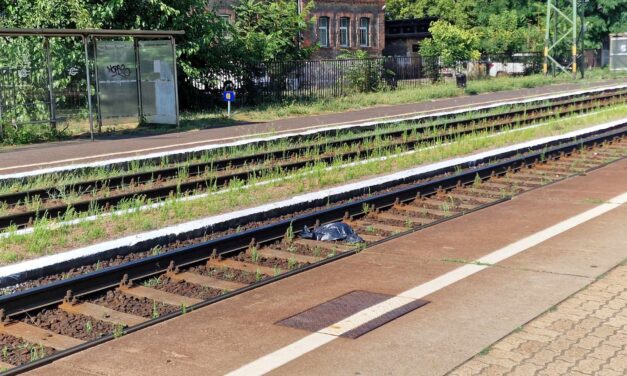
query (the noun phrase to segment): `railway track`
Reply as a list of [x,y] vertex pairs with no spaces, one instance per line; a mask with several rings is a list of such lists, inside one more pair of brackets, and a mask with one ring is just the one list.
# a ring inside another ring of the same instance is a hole
[[[271,220],[259,226],[118,265],[95,270],[0,297],[0,348],[4,348],[0,361],[10,368],[7,374],[17,374],[80,350],[263,285],[358,252],[368,246],[408,232],[415,231],[509,199],[515,195],[591,170],[627,156],[627,123],[619,127],[580,139],[540,146],[522,153],[513,153],[498,160],[480,162],[475,166],[457,166],[463,170],[456,172],[454,168],[422,180],[310,211],[285,219]],[[365,242],[357,244],[312,241],[300,238],[301,228],[342,221],[352,226]]]
[[384,130],[375,134],[359,135],[343,139],[312,143],[307,145],[228,158],[212,159],[183,166],[171,166],[152,170],[78,182],[56,187],[40,188],[0,195],[0,207],[3,213],[0,217],[0,230],[11,228],[24,228],[43,218],[63,218],[66,214],[95,213],[111,210],[119,204],[141,198],[147,202],[155,202],[171,197],[188,195],[226,187],[233,181],[246,181],[279,172],[286,173],[319,163],[329,164],[339,160],[344,162],[371,157],[392,150],[412,150],[437,141],[451,141],[458,137],[472,133],[494,131],[537,123],[550,119],[584,112],[626,102],[627,90],[614,90],[589,96],[580,96],[527,106],[504,113],[486,114],[470,117],[447,119],[430,126],[425,126],[429,120],[422,119],[410,128]]

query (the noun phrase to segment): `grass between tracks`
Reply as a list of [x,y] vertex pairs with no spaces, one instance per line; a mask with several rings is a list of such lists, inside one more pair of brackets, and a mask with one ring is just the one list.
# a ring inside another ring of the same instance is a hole
[[[419,128],[429,128],[444,125],[454,121],[473,121],[473,124],[485,124],[484,117],[522,110],[533,112],[537,108],[552,103],[548,101],[538,101],[530,104],[514,105],[505,105],[480,111],[470,111],[457,115],[450,119],[441,119],[398,122],[378,125],[374,130],[367,128],[351,128],[344,130],[339,130],[337,134],[329,135],[315,135],[303,140],[290,140],[283,138],[260,144],[252,143],[236,146],[219,147],[205,151],[199,156],[188,156],[184,162],[175,162],[167,156],[162,157],[159,161],[133,161],[125,169],[110,166],[84,169],[40,175],[18,181],[0,182],[0,195],[15,192],[22,192],[33,189],[68,186],[68,189],[62,189],[55,199],[65,203],[72,203],[78,201],[84,195],[92,192],[77,192],[70,185],[80,182],[92,180],[105,180],[109,178],[130,174],[152,171],[168,167],[174,167],[179,168],[179,178],[174,180],[181,182],[188,178],[189,167],[196,163],[206,163],[221,159],[227,159],[243,156],[247,156],[298,147],[312,147],[307,153],[303,154],[300,158],[314,158],[329,148],[326,144],[358,137],[373,137],[376,142],[378,137],[385,137],[386,132],[401,131],[407,132],[410,140],[415,139],[415,130]],[[21,202],[22,206],[34,208],[42,208],[41,203],[36,196],[32,202]],[[204,170],[204,175],[208,177],[218,172],[210,166]],[[512,123],[527,119],[527,112],[512,119]],[[7,212],[7,206],[0,203],[0,216]],[[570,111],[578,110],[577,105],[572,105],[563,109]],[[278,162],[272,160],[264,162],[264,166],[270,166]],[[101,191],[106,192],[109,188],[105,186]]]
[[621,105],[585,116],[573,117],[550,121],[543,125],[510,132],[489,133],[483,132],[458,137],[451,143],[436,142],[431,148],[403,154],[403,150],[390,151],[384,160],[378,159],[347,165],[339,161],[329,165],[321,163],[300,170],[292,174],[277,175],[264,179],[253,179],[246,185],[240,181],[232,181],[229,188],[193,201],[170,200],[159,207],[147,210],[137,210],[148,202],[141,197],[118,208],[134,210],[130,213],[103,217],[75,225],[50,228],[51,221],[43,220],[35,223],[33,233],[21,235],[13,234],[0,240],[0,264],[6,264],[91,244],[102,241],[221,213],[287,198],[300,194],[406,169],[455,157],[547,136],[560,134],[627,116],[627,105]]

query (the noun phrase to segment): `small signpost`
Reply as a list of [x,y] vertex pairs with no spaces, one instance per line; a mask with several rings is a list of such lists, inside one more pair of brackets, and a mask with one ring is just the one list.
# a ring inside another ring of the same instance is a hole
[[232,82],[230,81],[226,81],[224,85],[224,89],[223,94],[222,96],[224,101],[227,102],[227,114],[229,118],[231,114],[231,102],[233,102],[234,101],[236,97]]

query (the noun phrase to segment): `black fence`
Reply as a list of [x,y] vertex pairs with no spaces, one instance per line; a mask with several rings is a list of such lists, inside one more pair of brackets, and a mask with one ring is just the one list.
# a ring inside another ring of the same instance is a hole
[[408,57],[385,57],[362,59],[348,59],[301,61],[279,61],[265,62],[237,69],[239,73],[229,72],[221,72],[209,76],[192,78],[188,77],[180,79],[179,93],[182,110],[208,110],[220,105],[221,92],[225,82],[232,81],[239,103],[254,104],[313,99],[341,96],[357,92],[372,92],[402,88],[410,88],[432,83],[444,77],[453,76],[456,70],[465,71],[470,79],[540,73],[542,66],[542,56],[538,53],[510,54],[484,56],[478,61],[460,63],[456,69],[440,67],[438,58],[416,56]]

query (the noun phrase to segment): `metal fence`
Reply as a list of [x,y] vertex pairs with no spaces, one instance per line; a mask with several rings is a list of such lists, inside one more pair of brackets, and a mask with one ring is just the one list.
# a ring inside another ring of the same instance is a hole
[[[439,78],[451,76],[455,73],[455,69],[441,67],[437,58],[416,56],[408,57],[402,56],[359,59],[315,60],[307,61],[274,61],[261,63],[236,69],[240,73],[228,72],[220,72],[202,77],[188,77],[180,80],[181,108],[188,110],[211,109],[220,104],[220,93],[225,82],[229,81],[233,83],[240,103],[253,104],[314,99],[341,96],[357,92],[371,92],[401,88],[410,88],[432,83]],[[460,63],[458,69],[466,72],[470,79],[539,73],[541,69],[542,57],[540,53],[522,53],[510,55],[506,54],[483,56],[479,61]]]

